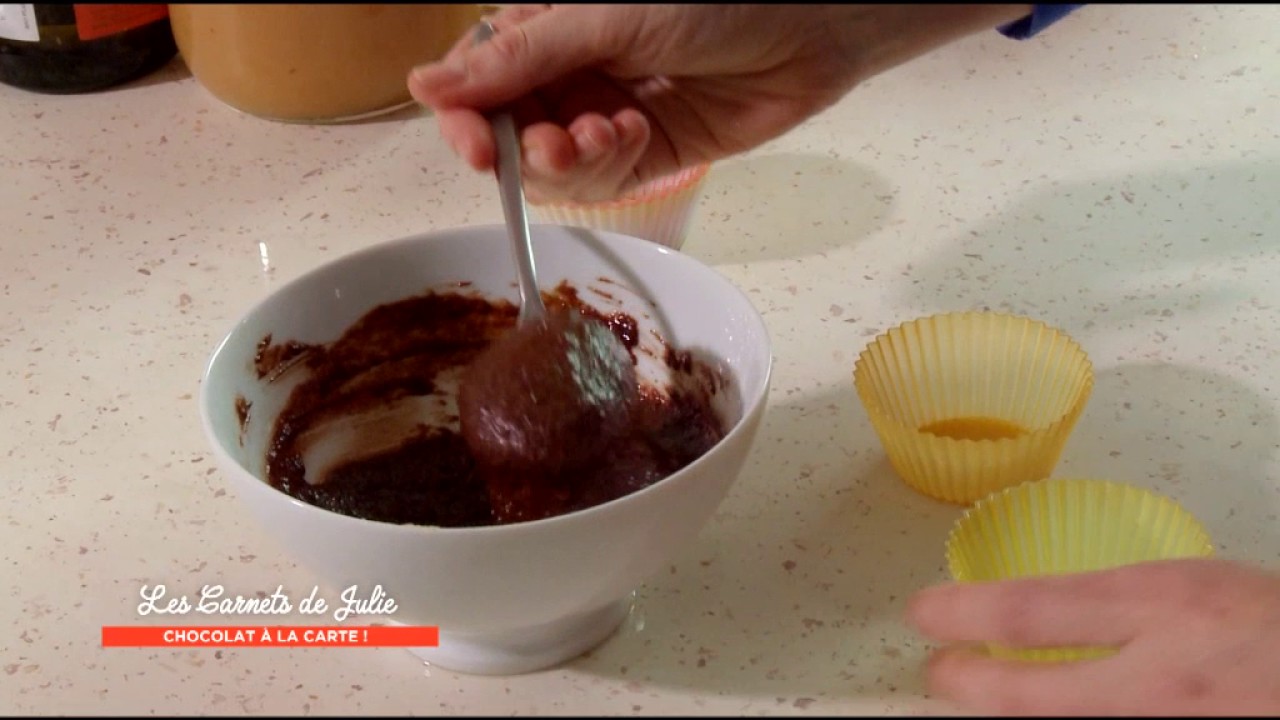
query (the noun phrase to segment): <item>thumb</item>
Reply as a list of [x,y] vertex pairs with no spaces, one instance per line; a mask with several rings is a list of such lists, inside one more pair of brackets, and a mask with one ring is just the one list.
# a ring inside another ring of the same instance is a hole
[[603,21],[593,8],[561,5],[540,13],[523,22],[507,26],[498,25],[498,32],[487,42],[464,49],[439,62],[416,68],[410,78],[410,88],[415,98],[434,109],[464,107],[483,109],[511,101],[583,67],[603,61],[613,54],[621,44],[616,36],[625,23]]

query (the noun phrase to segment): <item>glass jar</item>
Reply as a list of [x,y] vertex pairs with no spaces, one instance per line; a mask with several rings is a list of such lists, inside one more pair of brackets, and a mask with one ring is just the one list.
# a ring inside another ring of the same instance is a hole
[[143,76],[160,68],[177,54],[165,4],[0,4],[0,82],[33,91],[56,94],[80,93],[105,89]]
[[412,102],[405,82],[412,67],[439,59],[490,8],[479,5],[389,4],[287,4],[273,5],[207,4],[170,4],[170,17],[178,49],[194,77],[216,98],[246,113],[277,121],[317,123],[350,121],[396,110]]

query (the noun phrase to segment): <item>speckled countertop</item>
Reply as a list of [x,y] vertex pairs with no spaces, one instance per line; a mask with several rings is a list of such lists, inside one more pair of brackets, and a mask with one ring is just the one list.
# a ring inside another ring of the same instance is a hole
[[919,667],[927,648],[899,622],[904,598],[943,576],[942,541],[958,510],[913,495],[892,475],[850,383],[852,361],[871,336],[903,320],[938,311],[990,307],[1034,315],[1068,330],[1087,347],[1098,369],[1097,388],[1060,465],[1059,474],[1100,476],[1149,486],[1179,498],[1207,524],[1225,555],[1277,566],[1280,549],[1280,382],[1280,38],[1277,6],[1095,6],[1023,45],[989,32],[882,76],[779,142],[716,167],[686,248],[745,287],[769,323],[777,357],[771,406],[746,471],[696,545],[640,590],[636,614],[611,641],[561,669],[508,679],[461,676],[432,668],[397,649],[102,649],[99,626],[135,622],[140,585],[162,583],[185,590],[216,582],[243,594],[314,585],[245,515],[212,466],[194,401],[206,357],[240,312],[282,283],[330,259],[383,240],[502,217],[492,178],[463,171],[438,138],[433,120],[410,111],[380,122],[338,127],[286,126],[244,117],[216,103],[177,63],[139,84],[91,97],[47,97],[0,86],[0,439],[0,710],[21,713],[917,713],[945,710],[923,698]]

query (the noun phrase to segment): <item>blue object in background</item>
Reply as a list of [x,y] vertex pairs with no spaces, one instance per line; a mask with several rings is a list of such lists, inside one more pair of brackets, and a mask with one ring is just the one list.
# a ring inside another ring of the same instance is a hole
[[1035,4],[1031,14],[1021,19],[998,28],[999,32],[1013,39],[1024,40],[1033,37],[1072,12],[1084,5],[1082,4]]

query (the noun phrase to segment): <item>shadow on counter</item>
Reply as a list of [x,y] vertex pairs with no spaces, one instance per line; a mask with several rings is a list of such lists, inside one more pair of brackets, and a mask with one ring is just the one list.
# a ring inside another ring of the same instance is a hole
[[920,669],[927,647],[901,622],[906,600],[914,591],[945,578],[943,559],[945,538],[961,509],[916,495],[893,474],[849,381],[820,394],[784,398],[769,408],[749,464],[715,519],[685,556],[641,588],[633,617],[609,642],[570,665],[574,670],[655,685],[772,699],[782,713],[806,708],[819,712],[824,703],[873,698],[896,705],[916,704],[924,691]]
[[[1052,182],[914,263],[903,302],[926,311],[988,309],[1034,316],[1056,324],[1083,340],[1085,333],[1150,331],[1179,313],[1202,312],[1250,301],[1246,289],[1227,280],[1209,277],[1203,267],[1211,262],[1232,273],[1243,273],[1250,262],[1280,255],[1280,240],[1274,215],[1275,197],[1280,188],[1279,158],[1264,162],[1224,164],[1183,172],[1139,173],[1072,184]],[[1174,281],[1159,288],[1138,285],[1145,274],[1160,272]]]
[[1270,473],[1280,435],[1280,420],[1267,398],[1240,381],[1206,369],[1163,363],[1128,363],[1097,371],[1095,390],[1058,466],[1057,475],[1108,479],[1137,485],[1173,497],[1204,523],[1222,557],[1280,567],[1280,486]]
[[703,196],[695,212],[688,241],[682,251],[710,265],[738,264],[812,256],[855,244],[878,231],[889,216],[894,202],[890,183],[875,171],[850,161],[817,154],[781,153],[738,157],[714,164],[707,178]]

